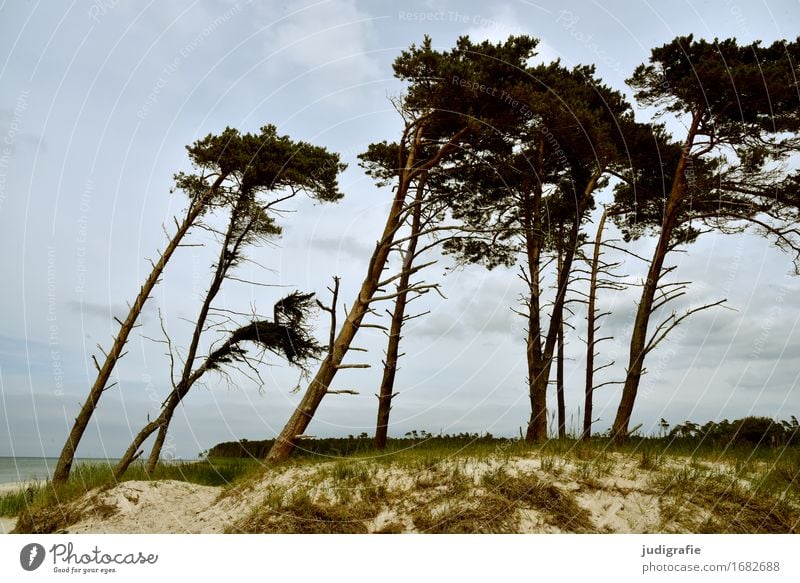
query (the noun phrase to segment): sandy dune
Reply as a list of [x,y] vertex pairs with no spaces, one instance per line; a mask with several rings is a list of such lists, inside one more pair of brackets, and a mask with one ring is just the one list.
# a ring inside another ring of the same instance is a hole
[[[705,498],[693,499],[693,492],[704,492],[711,483],[738,478],[725,463],[699,465],[685,458],[660,461],[657,468],[644,469],[639,458],[612,452],[591,461],[527,455],[516,457],[460,458],[399,464],[355,460],[281,466],[235,487],[211,487],[176,481],[128,481],[106,490],[95,490],[69,504],[69,514],[80,518],[57,532],[76,533],[370,532],[510,532],[535,533],[588,532],[605,533],[667,533],[694,532],[699,528],[725,529],[739,519],[738,509],[732,518],[718,514],[714,499],[704,502],[711,507],[698,506]],[[753,524],[764,532],[795,532],[791,517],[772,517],[769,506]],[[691,471],[703,482],[690,482],[678,497],[662,484],[665,476],[679,476]],[[702,527],[702,521],[716,516],[720,521]],[[3,519],[0,528],[8,531],[14,523]]]

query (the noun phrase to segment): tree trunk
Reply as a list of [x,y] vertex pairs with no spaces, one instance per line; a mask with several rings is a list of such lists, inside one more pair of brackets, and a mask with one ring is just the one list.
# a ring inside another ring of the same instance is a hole
[[542,373],[543,365],[541,338],[540,290],[539,286],[541,246],[542,244],[541,205],[542,187],[540,182],[533,187],[532,196],[523,193],[522,208],[528,275],[528,320],[526,350],[526,355],[528,370],[528,387],[531,406],[531,413],[525,438],[531,442],[541,441],[547,438],[547,407],[546,392],[541,391],[537,380]]
[[123,349],[147,300],[158,282],[164,269],[185,235],[194,224],[205,207],[205,203],[224,181],[226,175],[220,175],[202,198],[191,203],[186,215],[152,269],[130,309],[125,321],[121,324],[120,329],[91,388],[86,400],[83,404],[60,455],[52,477],[53,484],[64,484],[69,476],[77,447],[96,408],[116,363],[124,354]]
[[686,166],[703,112],[694,113],[691,126],[675,171],[670,193],[666,205],[662,226],[658,240],[643,288],[632,332],[627,373],[618,410],[612,428],[612,438],[615,444],[622,444],[627,437],[628,428],[644,367],[644,359],[646,355],[647,331],[650,317],[652,313],[655,294],[659,283],[665,258],[669,250],[672,233],[677,225],[680,206],[686,190]]
[[[159,417],[145,425],[135,437],[115,468],[114,473],[115,480],[120,480],[130,465],[139,456],[139,449],[149,436],[157,430],[164,430],[163,438],[160,432],[157,440],[161,439],[158,451],[160,455],[160,447],[163,443],[168,425],[174,411],[177,406],[188,391],[188,387],[179,386],[179,391],[171,393],[160,414]],[[158,460],[158,455],[153,458],[152,452],[146,467],[147,475],[151,475]],[[198,374],[195,378],[199,378]]]
[[149,457],[145,467],[146,475],[151,476],[155,470],[160,457],[161,452],[166,439],[169,425],[171,421],[171,414],[170,419],[165,423],[160,426]]
[[599,221],[593,252],[588,297],[587,324],[587,342],[586,365],[585,400],[582,439],[589,440],[591,433],[593,406],[594,374],[595,341],[596,333],[596,306],[597,284],[602,238],[607,212],[605,208]]
[[266,461],[273,463],[282,461],[288,457],[293,449],[296,436],[304,432],[325,395],[367,312],[372,298],[377,290],[384,267],[390,251],[392,241],[403,206],[407,185],[400,185],[390,213],[382,239],[377,243],[371,259],[366,277],[334,343],[334,349],[322,362],[316,374],[310,383],[302,399],[268,453]]
[[[547,391],[552,363],[558,337],[558,331],[563,319],[563,313],[572,265],[577,247],[581,221],[587,205],[602,173],[602,169],[598,169],[590,179],[577,203],[575,221],[570,231],[569,241],[564,250],[562,268],[558,274],[557,291],[541,357],[541,364],[540,371],[534,379],[535,386],[533,390],[539,397],[539,403],[545,406],[539,410],[536,418],[537,424],[537,431],[527,439],[535,441],[547,438],[546,416],[546,397],[542,397]],[[529,437],[533,433],[529,425]]]
[[206,370],[207,360],[198,370],[192,371],[200,341],[213,300],[218,293],[247,230],[247,228],[241,230],[237,238],[234,234],[242,215],[242,210],[246,203],[242,196],[231,211],[229,223],[221,248],[217,265],[196,322],[180,381],[174,387],[167,399],[157,420],[146,425],[136,436],[115,470],[115,475],[120,478],[138,454],[138,450],[147,438],[158,428],[159,435],[155,442],[146,466],[149,472],[155,469],[174,411],[193,385]]
[[140,431],[136,436],[118,463],[114,470],[114,477],[115,481],[119,481],[133,462],[139,455],[139,449],[147,438],[160,427],[161,421],[161,416],[157,419],[150,422],[144,427]]
[[396,375],[402,327],[404,322],[410,281],[418,240],[418,236],[420,229],[422,206],[425,183],[424,173],[418,181],[412,214],[411,231],[401,268],[401,272],[397,287],[397,294],[389,334],[383,373],[379,393],[375,440],[376,449],[381,450],[385,449],[388,435],[388,427],[392,400],[394,396],[394,383]]
[[301,401],[277,438],[265,460],[270,463],[275,463],[285,460],[292,453],[296,436],[302,434],[310,422],[325,395],[355,336],[379,286],[395,235],[402,223],[406,200],[411,181],[438,163],[447,152],[457,143],[461,136],[467,132],[467,128],[457,131],[449,142],[440,148],[436,154],[422,165],[417,166],[415,157],[422,137],[422,127],[421,123],[417,128],[410,148],[405,160],[400,165],[400,173],[397,190],[381,238],[377,243],[369,264],[366,276],[337,337],[331,354],[323,360],[315,376],[310,383]]
[[[558,436],[560,440],[566,438],[566,421],[564,387],[564,335],[563,312],[559,324],[557,343],[557,365],[556,382],[557,404],[558,426]],[[559,249],[558,258],[558,272],[561,273],[563,266],[563,253]]]

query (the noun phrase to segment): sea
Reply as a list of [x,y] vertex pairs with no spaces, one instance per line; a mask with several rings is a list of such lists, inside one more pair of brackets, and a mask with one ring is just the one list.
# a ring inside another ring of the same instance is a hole
[[[0,457],[0,484],[16,482],[41,481],[49,479],[57,463],[57,458],[17,457]],[[118,460],[112,460],[92,458],[77,458],[74,464],[91,463],[95,464],[105,462],[112,464]]]

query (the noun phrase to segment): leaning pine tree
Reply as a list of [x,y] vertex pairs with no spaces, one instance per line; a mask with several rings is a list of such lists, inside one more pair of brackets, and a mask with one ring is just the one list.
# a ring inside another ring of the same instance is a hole
[[283,461],[291,454],[297,436],[302,434],[312,419],[339,369],[348,367],[343,361],[364,318],[369,313],[377,291],[385,284],[384,271],[398,231],[408,216],[410,206],[409,195],[425,174],[433,171],[461,149],[469,149],[476,152],[485,147],[483,140],[487,128],[506,125],[515,114],[503,102],[480,88],[492,85],[497,94],[511,93],[518,71],[533,54],[537,41],[527,37],[512,37],[505,43],[494,44],[487,42],[474,44],[466,37],[461,37],[453,50],[441,52],[434,50],[429,37],[419,46],[413,46],[398,57],[394,64],[395,75],[409,84],[399,109],[404,118],[404,129],[396,147],[385,143],[372,145],[371,150],[382,147],[395,149],[397,155],[395,192],[385,225],[368,264],[367,273],[327,356],[323,361],[294,412],[279,435],[266,460],[273,462]]
[[[527,69],[514,95],[517,102],[525,103],[528,114],[518,119],[516,125],[504,129],[499,135],[509,147],[495,148],[471,174],[465,176],[464,194],[454,203],[453,214],[470,227],[494,230],[497,234],[490,240],[456,239],[446,246],[465,261],[485,264],[489,269],[501,264],[519,265],[521,277],[525,285],[527,385],[531,409],[525,438],[531,442],[547,439],[547,392],[553,360],[556,356],[569,284],[573,275],[573,264],[582,239],[581,228],[594,205],[594,193],[603,186],[608,175],[625,160],[624,128],[634,124],[632,114],[622,95],[603,85],[596,77],[592,67],[564,68],[559,62]],[[553,256],[561,258],[555,281],[555,295],[546,320],[543,279]]]
[[159,282],[168,263],[190,230],[199,224],[204,215],[221,204],[220,191],[229,174],[229,168],[221,168],[204,158],[198,158],[195,153],[204,148],[207,138],[187,148],[190,158],[197,168],[196,174],[177,173],[175,177],[176,189],[184,192],[189,197],[189,204],[181,220],[175,219],[176,230],[155,262],[151,262],[151,270],[134,300],[124,321],[117,320],[120,328],[108,351],[103,351],[104,358],[101,365],[93,355],[93,361],[97,371],[97,375],[76,418],[61,452],[52,477],[53,484],[62,484],[68,479],[78,446],[104,392],[112,386],[108,384],[114,369],[119,361],[125,354],[125,346],[155,286]]
[[664,265],[668,252],[685,242],[692,242],[700,233],[699,225],[726,232],[753,225],[774,238],[780,247],[797,249],[798,231],[791,223],[796,215],[796,184],[786,170],[786,162],[800,147],[800,94],[797,87],[800,76],[800,41],[778,41],[765,48],[756,43],[741,46],[733,39],[710,42],[680,37],[652,51],[649,64],[639,66],[629,81],[640,104],[658,107],[682,121],[686,129],[679,145],[656,147],[661,140],[652,140],[649,159],[634,160],[644,152],[632,152],[633,162],[616,194],[621,212],[614,214],[630,239],[656,227],[657,241],[644,282],[632,331],[626,377],[611,433],[618,444],[626,438],[647,354],[695,308],[682,315],[673,314],[651,331],[649,325],[652,314],[672,296],[657,293],[664,288],[664,275],[673,269]]
[[[120,477],[139,453],[139,448],[153,432],[159,431],[146,468],[152,471],[157,463],[174,411],[194,385],[215,362],[211,355],[205,357],[200,355],[201,339],[210,327],[214,301],[225,281],[232,277],[231,271],[244,260],[247,246],[280,235],[281,229],[273,218],[277,207],[302,192],[319,201],[337,201],[342,197],[337,184],[337,176],[344,168],[337,154],[329,153],[323,148],[278,135],[274,126],[264,126],[258,134],[245,134],[229,129],[219,136],[210,136],[191,151],[195,158],[226,173],[229,178],[220,187],[220,197],[226,202],[229,213],[226,229],[221,234],[222,242],[209,286],[198,314],[182,368],[176,378],[172,378],[172,389],[156,419],[147,423],[135,437],[115,469],[115,474]],[[281,324],[278,318],[280,311],[276,310],[276,324]],[[260,342],[262,348],[270,348],[264,342]],[[298,307],[305,305],[294,299]],[[290,353],[283,353],[291,362]]]

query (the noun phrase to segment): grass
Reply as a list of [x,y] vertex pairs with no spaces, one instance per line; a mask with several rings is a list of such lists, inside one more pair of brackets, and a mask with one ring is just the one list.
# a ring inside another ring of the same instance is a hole
[[[116,485],[113,475],[113,466],[107,463],[82,463],[75,465],[67,483],[56,487],[50,482],[31,483],[23,490],[6,493],[0,497],[0,516],[18,516],[17,530],[21,532],[40,533],[55,532],[82,519],[83,512],[70,503],[93,490],[105,490]],[[159,464],[153,474],[152,480],[176,480],[211,486],[229,486],[261,471],[261,464],[246,459],[221,459],[193,462]],[[122,481],[148,480],[143,464],[133,464],[126,473]],[[111,510],[99,508],[100,514],[107,513]]]
[[[226,529],[230,533],[244,533],[355,534],[368,532],[366,522],[375,518],[388,498],[388,493],[384,485],[373,482],[374,473],[362,470],[351,472],[338,464],[330,470],[323,471],[306,483],[292,487],[269,486],[263,499],[249,514]],[[325,483],[333,484],[328,494],[320,494]]]
[[800,534],[800,496],[797,472],[782,464],[760,469],[737,466],[728,471],[706,470],[691,466],[655,475],[653,480],[662,500],[662,520],[667,523],[674,523],[685,531],[703,533],[772,534]]
[[[662,439],[633,439],[618,449],[601,437],[586,441],[554,440],[535,445],[518,440],[426,437],[418,439],[390,440],[388,448],[380,453],[355,438],[325,445],[329,454],[300,453],[289,462],[266,472],[260,461],[242,458],[160,465],[152,478],[180,480],[210,486],[225,486],[220,497],[238,495],[246,505],[257,494],[261,502],[226,530],[233,532],[361,533],[366,532],[495,533],[546,530],[581,533],[611,530],[602,513],[613,504],[623,507],[634,530],[641,525],[664,532],[766,532],[797,533],[800,525],[800,448],[718,447],[714,444]],[[55,490],[48,482],[0,497],[0,515],[18,515],[19,532],[56,532],[91,513],[102,516],[114,509],[75,500],[92,490],[114,486],[109,466],[97,464],[77,466],[69,483]],[[124,480],[146,480],[142,465],[133,465]],[[596,519],[580,504],[603,499],[609,503],[595,503]],[[630,514],[643,497],[648,501],[641,517]]]
[[354,504],[337,503],[324,499],[313,500],[306,492],[292,494],[286,502],[283,496],[274,496],[268,497],[264,506],[258,508],[244,519],[225,530],[229,533],[246,533],[250,534],[271,533],[322,534],[360,534],[368,532],[365,522],[378,515],[375,506],[363,501]]
[[524,511],[534,511],[547,524],[566,532],[591,532],[593,527],[589,513],[579,506],[572,495],[530,473],[511,475],[503,466],[483,474],[477,487],[469,477],[459,472],[450,473],[440,494],[415,508],[411,515],[414,524],[421,532],[455,534],[482,533],[508,533],[519,532]]

